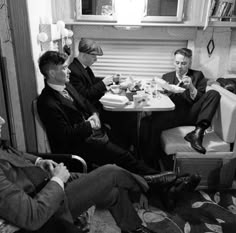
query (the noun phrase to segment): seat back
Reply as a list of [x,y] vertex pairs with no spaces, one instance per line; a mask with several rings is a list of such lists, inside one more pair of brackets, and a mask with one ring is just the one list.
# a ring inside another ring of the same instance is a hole
[[207,88],[210,89],[217,90],[221,95],[220,105],[219,106],[215,115],[213,119],[212,125],[215,133],[223,140],[228,143],[233,143],[235,142],[236,134],[236,95],[215,84]]
[[32,107],[34,118],[36,130],[37,144],[37,152],[40,153],[51,153],[51,151],[47,136],[46,131],[40,119],[37,109],[37,98],[33,100]]

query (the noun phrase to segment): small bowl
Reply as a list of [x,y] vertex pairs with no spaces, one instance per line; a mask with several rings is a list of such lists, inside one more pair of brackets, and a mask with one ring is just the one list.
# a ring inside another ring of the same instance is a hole
[[117,94],[121,93],[122,90],[121,90],[119,85],[111,85],[110,87],[111,91],[113,94]]

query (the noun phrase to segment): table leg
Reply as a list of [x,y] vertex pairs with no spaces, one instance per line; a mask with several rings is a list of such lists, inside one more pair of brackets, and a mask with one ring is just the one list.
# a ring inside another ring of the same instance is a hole
[[142,115],[143,112],[141,111],[142,112],[137,112],[137,130],[136,141],[137,155],[138,159],[142,159],[142,156],[140,152],[140,130]]

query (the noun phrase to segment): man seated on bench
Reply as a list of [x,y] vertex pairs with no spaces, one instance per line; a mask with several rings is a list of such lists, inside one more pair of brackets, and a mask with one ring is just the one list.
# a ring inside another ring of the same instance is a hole
[[162,78],[170,84],[176,85],[185,89],[182,93],[174,93],[170,91],[167,93],[170,98],[175,104],[175,110],[167,112],[155,113],[152,114],[150,122],[151,128],[149,144],[148,148],[150,149],[149,153],[149,157],[155,159],[160,153],[160,135],[163,130],[180,126],[191,125],[196,126],[195,130],[187,134],[184,139],[190,142],[192,148],[198,152],[203,154],[207,153],[205,149],[202,145],[205,130],[209,127],[220,101],[220,94],[214,90],[206,91],[207,80],[201,71],[191,69],[192,57],[192,51],[186,48],[182,48],[175,51],[174,56],[174,61],[175,71],[164,74]]

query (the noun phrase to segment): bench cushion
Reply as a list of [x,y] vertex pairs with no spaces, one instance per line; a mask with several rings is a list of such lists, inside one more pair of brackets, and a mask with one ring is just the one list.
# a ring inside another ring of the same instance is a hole
[[[172,128],[168,130],[163,131],[161,137],[162,148],[167,155],[175,154],[178,152],[195,152],[195,150],[191,147],[189,142],[187,142],[184,138],[185,135],[195,129],[195,127],[193,126],[182,126],[180,127]],[[206,148],[207,152],[229,152],[230,150],[230,144],[226,142],[219,138],[219,136],[213,131],[206,131],[206,133],[203,140],[203,146]]]

